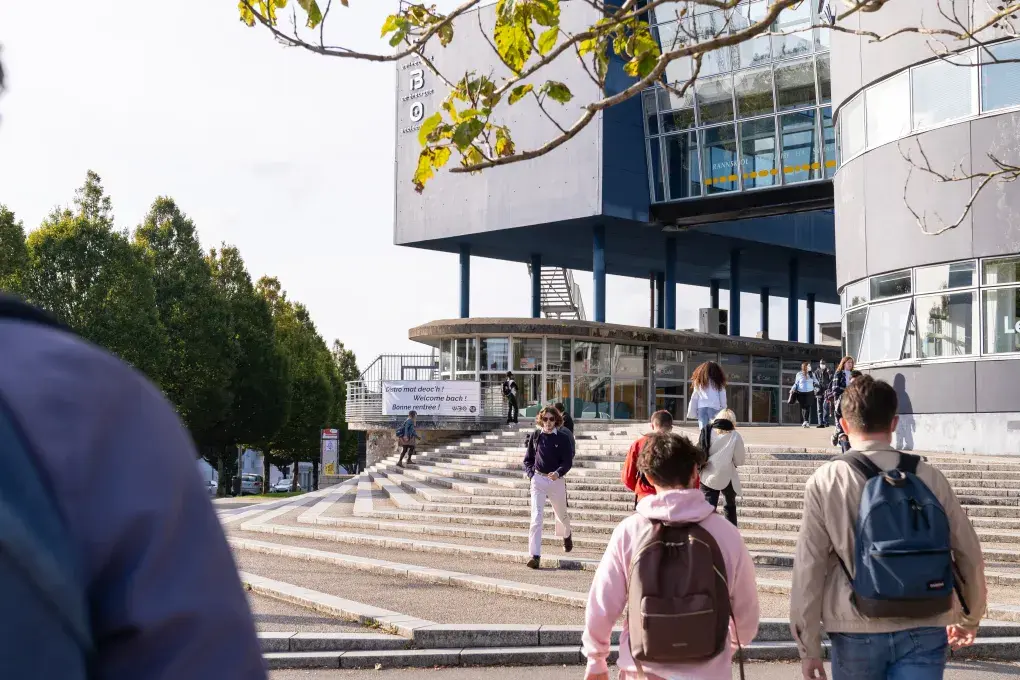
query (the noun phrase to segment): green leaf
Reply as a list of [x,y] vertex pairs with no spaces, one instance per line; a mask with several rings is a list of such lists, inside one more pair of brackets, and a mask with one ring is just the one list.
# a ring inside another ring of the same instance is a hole
[[439,28],[438,33],[441,46],[445,47],[452,42],[454,35],[454,29],[452,23],[446,23]]
[[510,135],[509,130],[505,127],[500,127],[496,129],[496,138],[495,151],[498,157],[504,157],[515,154],[515,147]]
[[443,168],[449,160],[451,156],[451,148],[448,146],[444,146],[440,147],[435,147],[434,150],[433,165],[436,169]]
[[323,18],[321,11],[316,0],[297,0],[299,5],[307,14],[307,20],[306,24],[307,28],[312,29],[316,28],[321,22]]
[[427,148],[421,151],[416,169],[412,179],[416,192],[421,193],[424,189],[426,183],[434,176],[433,163],[434,153],[433,149]]
[[507,66],[516,72],[520,72],[532,54],[532,42],[534,38],[534,34],[529,25],[528,17],[516,15],[505,19],[501,14],[497,19],[494,32],[494,38],[498,53]]
[[553,27],[541,33],[537,42],[537,47],[540,54],[544,55],[548,54],[555,46],[559,32],[559,27]]
[[656,66],[658,59],[657,55],[649,52],[647,52],[629,60],[624,67],[625,73],[630,76],[642,78],[648,75]]
[[457,125],[454,131],[452,139],[454,144],[461,150],[467,148],[484,129],[484,122],[477,118],[473,118],[464,121]]
[[530,4],[531,13],[535,21],[540,25],[547,27],[558,27],[560,19],[560,0],[533,0]]
[[555,81],[547,81],[540,89],[540,93],[545,95],[562,104],[569,102],[572,98],[572,94],[567,86],[561,82]]
[[533,90],[533,85],[529,84],[522,84],[524,85],[519,85],[512,90],[508,101],[510,105],[514,104]]
[[419,143],[423,146],[427,144],[429,136],[442,122],[442,117],[441,113],[437,112],[425,119],[422,124],[418,134]]
[[401,22],[405,20],[400,15],[389,15],[384,22],[381,31],[380,37],[384,37],[389,33],[398,30]]

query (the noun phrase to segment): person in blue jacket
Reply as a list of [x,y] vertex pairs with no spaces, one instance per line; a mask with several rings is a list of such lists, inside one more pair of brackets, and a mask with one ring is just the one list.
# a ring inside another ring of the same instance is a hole
[[545,500],[549,499],[554,511],[556,536],[563,539],[565,553],[573,548],[564,477],[571,468],[574,455],[574,443],[572,435],[562,428],[563,416],[556,407],[543,407],[535,418],[539,429],[528,440],[524,464],[525,475],[531,480],[531,517],[529,537],[529,549],[531,557],[526,566],[538,570],[540,562]]

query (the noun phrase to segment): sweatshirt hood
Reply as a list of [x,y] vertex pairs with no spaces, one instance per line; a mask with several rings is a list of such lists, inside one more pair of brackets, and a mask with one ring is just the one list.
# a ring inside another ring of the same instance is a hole
[[671,491],[646,497],[639,502],[636,508],[637,513],[650,520],[693,523],[700,522],[709,517],[714,511],[704,497],[703,492],[699,489],[684,489]]

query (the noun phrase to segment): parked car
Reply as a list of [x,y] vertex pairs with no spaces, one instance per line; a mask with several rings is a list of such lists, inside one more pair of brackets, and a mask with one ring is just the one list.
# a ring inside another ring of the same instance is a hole
[[263,494],[264,484],[262,475],[251,474],[242,474],[241,479],[241,484],[240,495],[253,494]]
[[[292,489],[292,478],[283,478],[271,487],[271,492],[290,492]],[[304,491],[299,482],[298,482],[297,491]]]

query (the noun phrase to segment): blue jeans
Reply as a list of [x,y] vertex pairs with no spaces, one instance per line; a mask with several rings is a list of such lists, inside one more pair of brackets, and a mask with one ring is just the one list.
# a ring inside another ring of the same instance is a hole
[[697,408],[697,414],[698,422],[700,428],[706,428],[711,421],[718,412],[719,409],[712,407],[705,408]]
[[830,635],[832,646],[832,680],[942,680],[945,669],[948,645],[946,628],[942,627],[926,627],[891,633],[869,634],[850,634],[834,633]]

